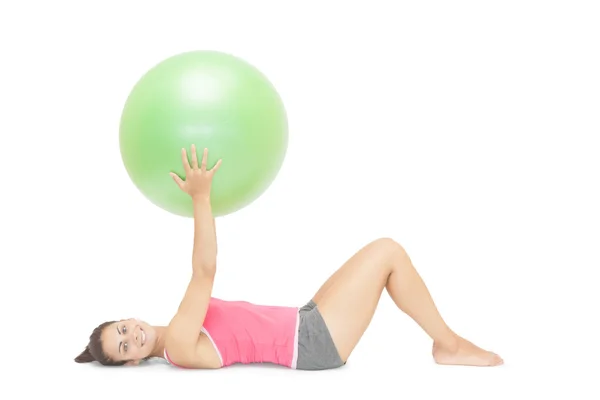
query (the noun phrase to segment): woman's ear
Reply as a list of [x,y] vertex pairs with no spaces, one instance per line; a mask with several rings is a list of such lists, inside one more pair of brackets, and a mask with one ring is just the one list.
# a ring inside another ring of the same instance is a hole
[[89,350],[89,346],[86,346],[85,350],[73,360],[78,363],[87,363],[95,361],[94,357],[92,355]]

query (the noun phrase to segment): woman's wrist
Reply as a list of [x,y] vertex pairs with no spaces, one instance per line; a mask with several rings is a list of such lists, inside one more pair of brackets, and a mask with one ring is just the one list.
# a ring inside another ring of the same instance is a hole
[[210,197],[207,195],[201,195],[197,194],[192,196],[192,200],[195,206],[196,205],[203,205],[210,204]]

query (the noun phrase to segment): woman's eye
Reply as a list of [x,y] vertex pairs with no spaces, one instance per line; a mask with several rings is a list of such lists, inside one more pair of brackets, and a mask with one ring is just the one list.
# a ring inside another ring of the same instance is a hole
[[127,328],[124,326],[122,330],[123,333],[126,333],[127,332]]
[[124,347],[125,352],[127,352],[128,348],[128,343],[126,343],[125,342]]

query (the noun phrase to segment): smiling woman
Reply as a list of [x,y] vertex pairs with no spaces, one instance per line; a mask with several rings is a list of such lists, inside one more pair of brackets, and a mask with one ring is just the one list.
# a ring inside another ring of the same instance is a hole
[[157,329],[144,322],[137,319],[128,319],[119,321],[108,321],[99,325],[91,334],[88,347],[74,360],[81,363],[96,361],[106,366],[135,365],[141,361],[149,358],[162,356],[153,350],[159,347],[161,338],[157,333]]
[[[210,170],[206,169],[207,149],[199,167],[195,147],[192,145],[192,166],[188,160],[186,150],[182,149],[182,160],[186,174],[185,181],[176,175],[171,175],[180,188],[191,196],[194,209],[194,238],[191,279],[175,315],[167,326],[153,326],[136,319],[104,322],[93,330],[86,349],[74,360],[81,363],[96,361],[104,365],[135,365],[151,357],[163,358],[172,365],[187,368],[210,369],[220,368],[239,363],[269,363],[302,370],[320,370],[336,368],[344,365],[367,328],[377,308],[381,294],[386,291],[400,310],[414,319],[433,340],[433,358],[438,364],[485,366],[495,366],[504,363],[498,355],[480,348],[453,332],[441,317],[425,284],[402,246],[390,238],[376,239],[357,251],[324,283],[307,303],[301,307],[261,305],[243,301],[228,301],[212,297],[213,282],[216,274],[217,248],[214,218],[211,211],[210,192],[212,175],[219,167],[220,161]],[[294,284],[290,280],[282,284]]]

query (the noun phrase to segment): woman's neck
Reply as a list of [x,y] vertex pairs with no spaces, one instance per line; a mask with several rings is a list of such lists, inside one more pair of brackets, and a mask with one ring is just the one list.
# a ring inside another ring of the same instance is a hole
[[157,336],[156,339],[156,343],[153,350],[152,349],[151,357],[157,357],[164,358],[165,339],[167,327],[163,326],[154,327]]

